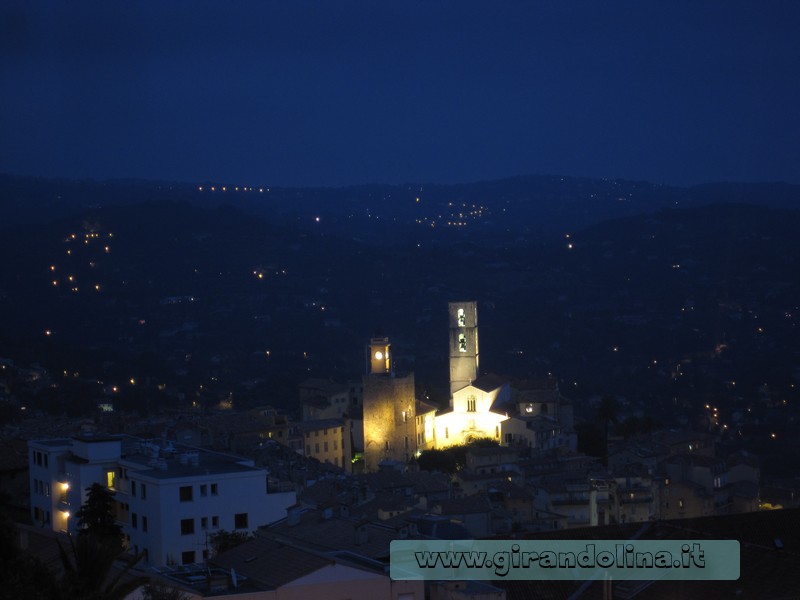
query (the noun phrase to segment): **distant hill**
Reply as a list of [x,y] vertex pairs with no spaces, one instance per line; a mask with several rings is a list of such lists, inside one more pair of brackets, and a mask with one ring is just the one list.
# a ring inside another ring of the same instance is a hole
[[296,223],[308,229],[320,222],[335,235],[385,243],[462,240],[465,236],[492,241],[498,234],[546,239],[560,236],[606,220],[647,213],[666,208],[681,208],[728,202],[745,203],[776,208],[800,208],[800,186],[780,183],[718,183],[682,188],[632,181],[543,176],[529,176],[454,185],[421,184],[360,186],[337,188],[289,188],[253,187],[211,182],[197,184],[119,180],[102,182],[47,179],[0,175],[0,208],[5,226],[54,220],[95,208],[152,201],[186,202],[206,209],[226,204],[281,223]]

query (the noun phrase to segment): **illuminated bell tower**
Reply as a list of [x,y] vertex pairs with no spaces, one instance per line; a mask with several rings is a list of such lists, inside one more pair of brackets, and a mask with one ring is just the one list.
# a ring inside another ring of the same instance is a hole
[[450,360],[450,393],[452,398],[453,393],[469,385],[477,378],[479,365],[477,307],[477,302],[473,301],[449,303]]
[[368,355],[367,359],[368,363],[367,373],[371,375],[382,374],[392,374],[392,368],[390,354],[390,344],[388,338],[372,338],[368,346]]
[[407,462],[414,456],[417,448],[415,386],[413,373],[403,376],[395,376],[393,368],[388,338],[372,338],[367,347],[367,371],[363,379],[363,411],[365,468],[367,472],[376,471],[381,461],[388,460]]

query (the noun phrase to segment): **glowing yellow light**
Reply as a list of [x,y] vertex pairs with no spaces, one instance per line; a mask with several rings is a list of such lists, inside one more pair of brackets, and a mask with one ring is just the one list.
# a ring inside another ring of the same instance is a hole
[[65,519],[69,519],[70,517],[70,512],[68,511],[63,511],[64,520]]
[[259,279],[263,279],[264,276],[263,273],[258,273],[258,277]]
[[50,268],[51,271],[55,271],[56,268],[55,265],[51,265]]
[[45,333],[46,336],[50,336],[52,334],[51,330],[46,330]]
[[137,384],[136,383],[135,378],[131,378],[130,380],[130,384],[133,385]]
[[68,279],[70,282],[74,281],[74,276],[70,275],[69,277],[68,275]]
[[376,360],[382,360],[383,358],[383,353],[380,351],[376,351],[374,356]]
[[101,285],[97,284],[93,287],[95,287],[95,290],[99,291],[100,290],[100,286]]
[[110,247],[105,245],[104,250],[105,253],[109,253],[110,251]]
[[62,484],[61,482],[61,487],[64,491],[68,490],[70,486],[68,482],[63,482]]
[[52,283],[53,286],[57,286],[58,284],[59,283],[55,280],[53,280]]

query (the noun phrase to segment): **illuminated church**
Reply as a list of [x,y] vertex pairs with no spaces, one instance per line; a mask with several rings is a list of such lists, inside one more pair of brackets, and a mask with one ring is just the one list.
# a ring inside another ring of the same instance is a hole
[[373,338],[368,347],[367,371],[363,380],[364,440],[365,470],[374,472],[383,461],[406,462],[423,450],[465,444],[479,438],[492,438],[502,445],[528,447],[538,452],[560,447],[576,448],[576,437],[572,427],[572,405],[560,394],[555,379],[521,382],[512,387],[508,382],[491,375],[480,375],[477,303],[473,301],[449,303],[449,338],[450,404],[447,409],[440,410],[416,399],[413,373],[406,376],[395,376],[392,364],[391,347],[388,338]]

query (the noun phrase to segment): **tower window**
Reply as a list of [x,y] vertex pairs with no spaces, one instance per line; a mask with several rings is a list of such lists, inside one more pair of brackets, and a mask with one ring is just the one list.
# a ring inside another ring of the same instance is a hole
[[476,410],[476,398],[474,395],[470,395],[467,399],[467,411],[470,412],[475,412]]
[[461,333],[460,332],[458,339],[458,344],[459,352],[467,353],[467,343],[465,334]]
[[459,308],[457,311],[457,322],[459,327],[465,327],[465,312],[463,308]]

